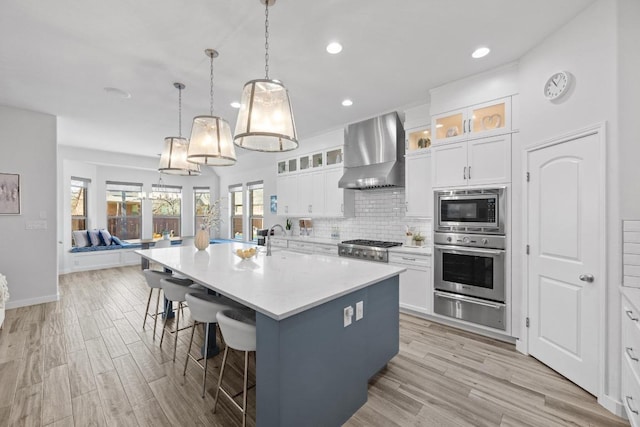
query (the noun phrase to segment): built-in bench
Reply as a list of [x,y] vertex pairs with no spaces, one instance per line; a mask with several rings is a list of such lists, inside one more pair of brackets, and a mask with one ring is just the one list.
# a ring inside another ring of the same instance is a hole
[[[66,273],[101,269],[140,264],[142,258],[134,251],[142,248],[142,243],[125,243],[121,245],[75,247],[69,250],[67,266],[62,273]],[[211,244],[232,242],[234,240],[220,239],[210,239]],[[172,245],[181,245],[183,240],[174,238],[171,242]],[[156,244],[152,242],[148,244],[152,247]]]

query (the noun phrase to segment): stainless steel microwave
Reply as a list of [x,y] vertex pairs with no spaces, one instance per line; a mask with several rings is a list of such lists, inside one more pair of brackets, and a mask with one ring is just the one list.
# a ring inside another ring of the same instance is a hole
[[435,191],[434,196],[435,221],[434,232],[460,232],[505,235],[506,190],[503,186],[499,188],[479,189],[464,189],[444,191]]

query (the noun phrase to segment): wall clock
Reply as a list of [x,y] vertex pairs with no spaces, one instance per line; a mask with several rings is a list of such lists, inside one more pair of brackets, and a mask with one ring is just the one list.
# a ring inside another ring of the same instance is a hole
[[554,100],[559,98],[567,94],[571,85],[573,78],[569,72],[565,71],[559,71],[550,76],[546,82],[544,86],[544,96],[549,100]]

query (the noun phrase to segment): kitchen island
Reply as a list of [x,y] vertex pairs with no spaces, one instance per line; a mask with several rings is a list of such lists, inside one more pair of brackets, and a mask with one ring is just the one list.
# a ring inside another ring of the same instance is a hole
[[[255,310],[257,334],[256,371],[256,421],[258,426],[295,426],[308,425],[339,426],[351,417],[367,400],[367,387],[369,379],[397,354],[399,347],[399,324],[398,275],[405,269],[384,264],[319,255],[309,255],[276,250],[270,258],[261,253],[249,260],[242,260],[233,253],[247,245],[232,243],[210,246],[206,251],[197,251],[195,247],[187,246],[135,251],[141,256],[160,264]],[[345,307],[352,307],[354,314],[351,325],[344,327],[344,311]],[[356,321],[356,304],[363,301],[363,318]]]

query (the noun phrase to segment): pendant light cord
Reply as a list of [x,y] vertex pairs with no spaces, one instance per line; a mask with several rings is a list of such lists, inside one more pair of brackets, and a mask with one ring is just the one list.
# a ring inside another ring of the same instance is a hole
[[182,87],[180,86],[178,87],[179,93],[179,115],[178,119],[179,129],[179,138],[181,138],[182,137],[181,132],[181,107],[182,101],[181,97]]
[[214,91],[214,87],[213,83],[214,79],[213,70],[213,60],[214,56],[213,52],[210,56],[210,116],[213,116],[213,109]]
[[269,63],[268,65],[269,57],[269,12],[268,7],[269,9],[269,0],[265,1],[265,79],[269,81]]

